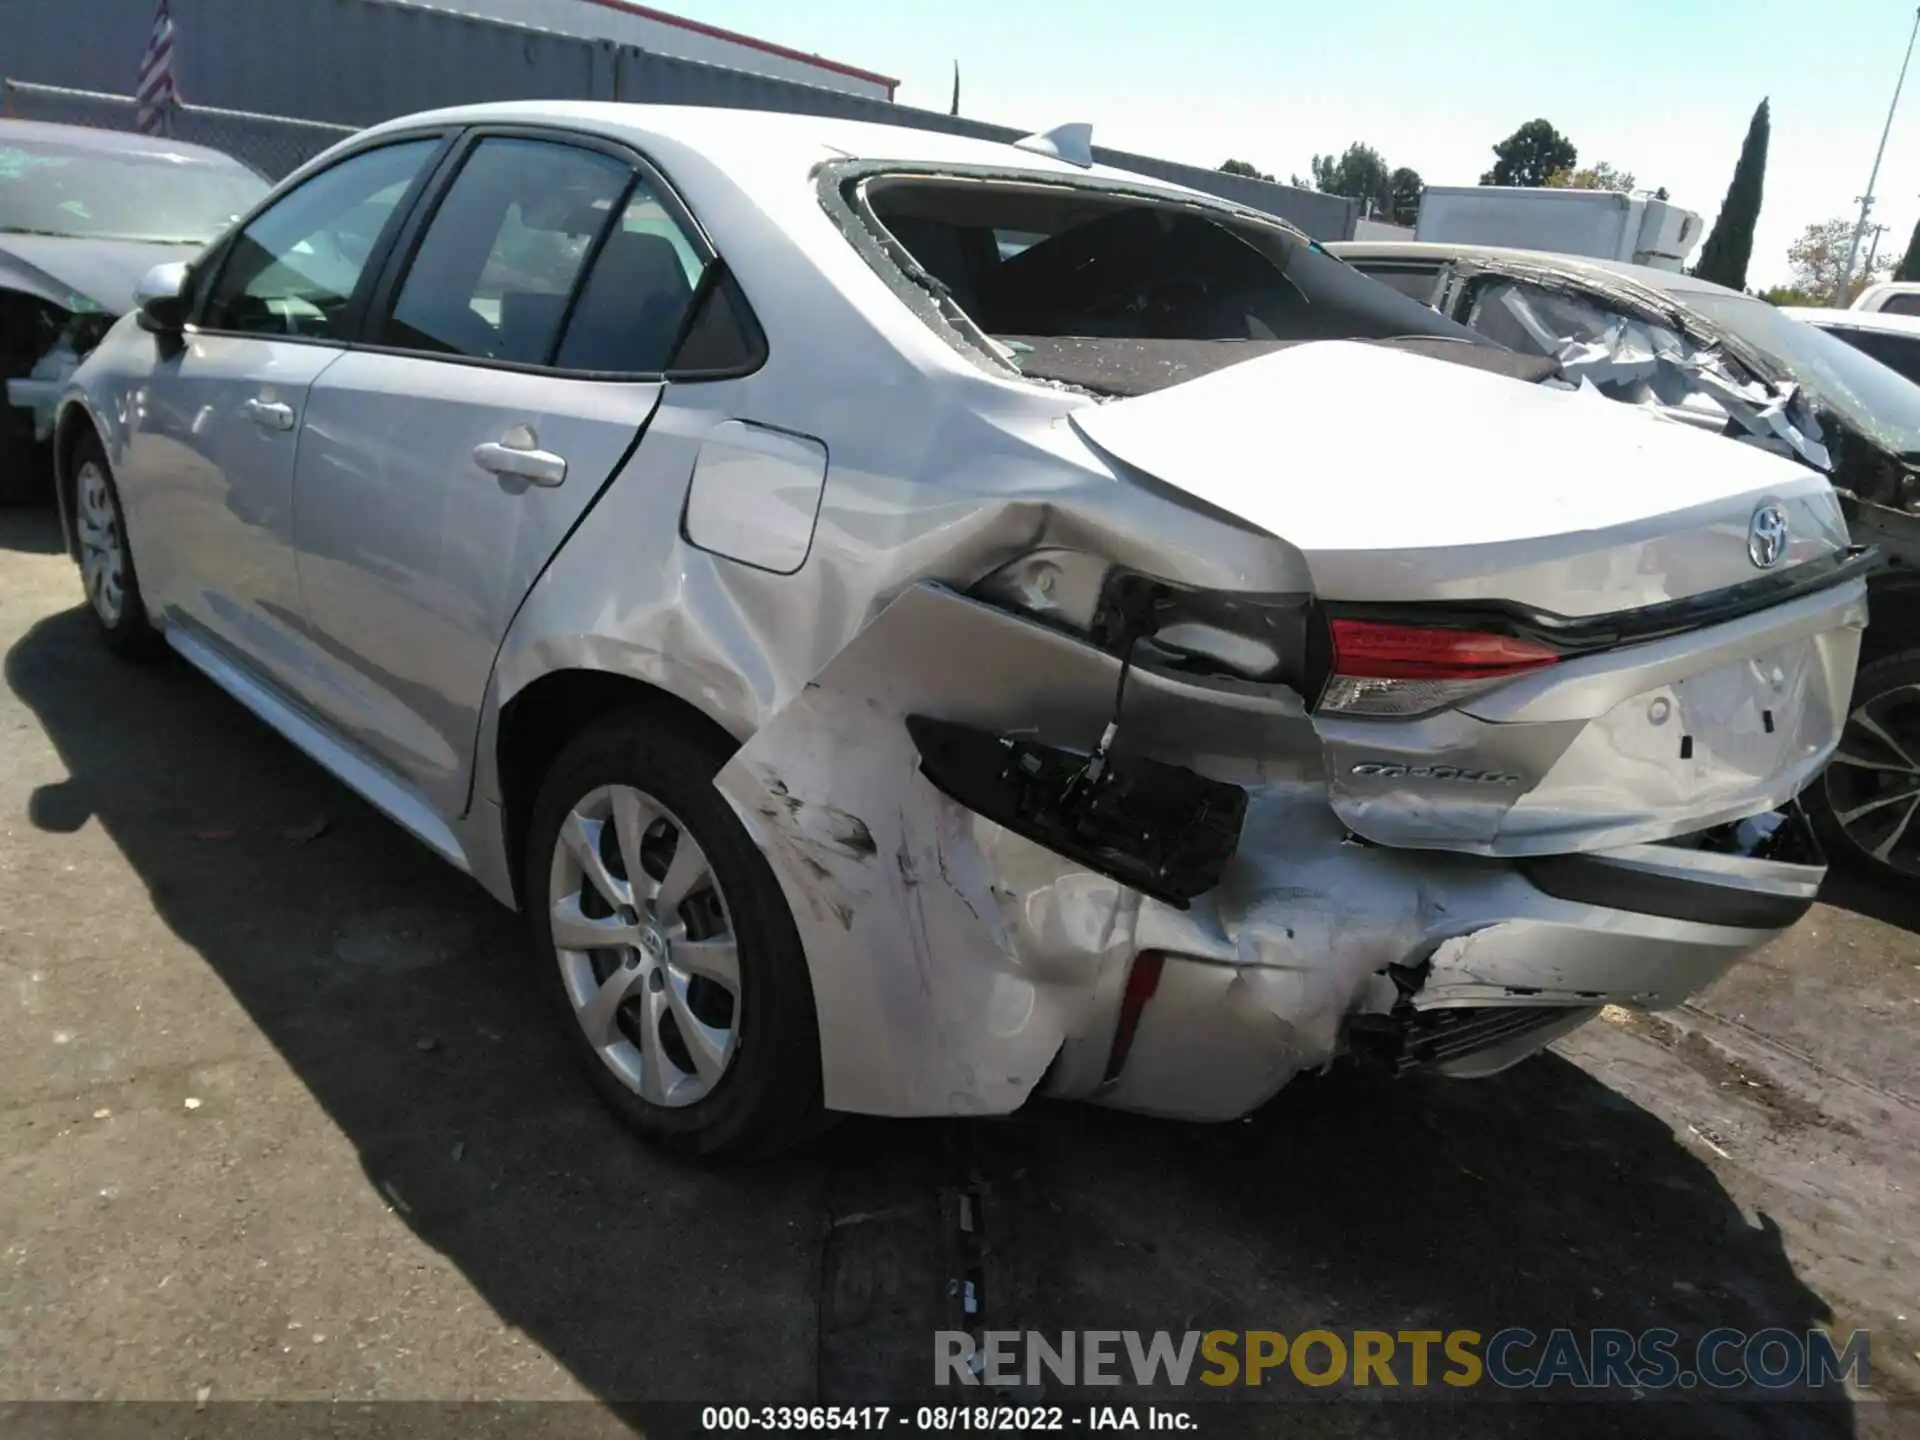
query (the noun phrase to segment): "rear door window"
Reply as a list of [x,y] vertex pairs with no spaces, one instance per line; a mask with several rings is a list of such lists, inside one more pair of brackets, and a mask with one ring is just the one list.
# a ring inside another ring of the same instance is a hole
[[471,359],[534,365],[549,363],[571,298],[595,242],[632,178],[631,167],[605,154],[557,142],[501,137],[482,140],[466,159],[422,237],[381,334],[385,345]]
[[1353,263],[1362,273],[1423,304],[1430,305],[1434,302],[1440,277],[1440,267],[1359,261]]
[[646,180],[637,182],[616,225],[596,257],[555,360],[562,369],[629,374],[659,374],[666,369],[702,281],[708,263]]
[[704,279],[709,260],[648,177],[635,166],[606,153],[558,141],[511,137],[482,139],[465,161],[421,239],[381,333],[384,345],[474,360],[623,375],[657,375],[665,371]]

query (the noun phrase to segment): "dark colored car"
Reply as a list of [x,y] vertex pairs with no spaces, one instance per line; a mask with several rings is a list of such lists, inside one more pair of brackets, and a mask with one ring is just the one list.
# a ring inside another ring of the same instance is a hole
[[1867,354],[1913,381],[1920,384],[1920,315],[1889,309],[1873,311],[1811,307],[1781,307],[1782,313],[1817,327]]
[[17,503],[51,491],[50,435],[54,408],[67,378],[122,313],[132,308],[135,285],[156,264],[188,259],[264,194],[269,184],[253,170],[218,150],[118,131],[0,119],[0,379],[8,392],[0,411],[0,503]]
[[1326,247],[1357,268],[1516,350],[1559,360],[1565,375],[1613,399],[1652,408],[1671,419],[1781,452],[1827,474],[1841,495],[1854,542],[1879,547],[1888,564],[1871,585],[1871,624],[1865,636],[1845,739],[1824,775],[1803,797],[1835,858],[1908,881],[1920,877],[1920,388],[1876,351],[1749,295],[1677,272],[1571,256],[1493,247],[1389,242],[1348,242]]

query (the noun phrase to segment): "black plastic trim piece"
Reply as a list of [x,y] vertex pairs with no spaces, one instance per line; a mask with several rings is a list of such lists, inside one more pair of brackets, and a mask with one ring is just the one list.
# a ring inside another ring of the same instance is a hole
[[1724,623],[1879,571],[1884,563],[1876,547],[1854,547],[1848,551],[1809,561],[1788,570],[1705,594],[1592,617],[1568,617],[1503,601],[1454,601],[1393,603],[1325,602],[1327,617],[1481,630],[1535,640],[1571,657],[1669,637]]
[[1085,754],[922,715],[908,715],[905,725],[920,755],[920,771],[938,790],[968,809],[1094,871],[1180,909],[1217,886],[1238,845],[1248,794],[1241,787],[1208,779],[1181,767],[1133,754]]
[[1555,898],[1646,915],[1738,929],[1760,930],[1785,929],[1798,922],[1814,905],[1814,896],[1783,895],[1630,868],[1589,855],[1561,855],[1521,861],[1520,869],[1539,890]]

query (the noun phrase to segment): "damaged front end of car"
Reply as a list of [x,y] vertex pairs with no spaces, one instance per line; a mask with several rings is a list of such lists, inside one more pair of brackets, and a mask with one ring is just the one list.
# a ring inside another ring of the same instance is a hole
[[69,379],[104,337],[116,319],[83,294],[67,293],[57,297],[40,291],[0,290],[0,382],[4,382],[5,402],[0,413],[0,491],[19,499],[51,482],[50,445],[58,403]]
[[1744,303],[1741,297],[1691,291],[1689,306],[1625,276],[1586,268],[1573,277],[1549,265],[1512,259],[1454,261],[1441,280],[1439,304],[1465,307],[1464,318],[1476,331],[1524,353],[1555,358],[1567,380],[1612,399],[1652,409],[1666,418],[1753,444],[1800,462],[1828,476],[1848,500],[1849,520],[1873,530],[1884,521],[1909,538],[1914,528],[1899,517],[1920,516],[1920,455],[1862,408],[1859,398],[1833,392],[1840,381],[1802,378],[1790,362],[1707,311]]

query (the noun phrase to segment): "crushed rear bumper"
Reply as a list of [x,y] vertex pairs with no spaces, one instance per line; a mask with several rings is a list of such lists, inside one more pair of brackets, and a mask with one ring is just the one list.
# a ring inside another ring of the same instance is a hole
[[[1022,737],[1009,745],[1090,745],[1110,718],[1118,662],[1081,640],[926,584],[909,589],[746,743],[718,776],[718,786],[768,858],[804,943],[819,1021],[827,1105],[837,1110],[902,1115],[1008,1112],[1039,1092],[1195,1119],[1231,1119],[1261,1103],[1301,1070],[1322,1067],[1345,1052],[1362,1016],[1462,1034],[1475,1021],[1422,1019],[1441,1009],[1547,1011],[1538,1022],[1486,1024],[1486,1045],[1429,1047],[1439,1068],[1461,1074],[1512,1061],[1606,1004],[1654,1008],[1677,1004],[1792,921],[1823,873],[1817,856],[1644,841],[1589,851],[1573,870],[1542,859],[1365,843],[1329,805],[1328,748],[1296,697],[1136,670],[1126,696],[1124,740],[1246,794],[1237,843],[1214,884],[1196,894],[1170,884],[1158,899],[1100,862],[1101,836],[1076,857],[1018,831],[1018,805],[991,820],[933,784],[908,722],[913,715]],[[1644,692],[1623,676],[1585,676],[1608,705]],[[1157,985],[1131,983],[1144,954],[1158,957]],[[1828,597],[1848,642],[1852,597]]]

